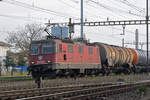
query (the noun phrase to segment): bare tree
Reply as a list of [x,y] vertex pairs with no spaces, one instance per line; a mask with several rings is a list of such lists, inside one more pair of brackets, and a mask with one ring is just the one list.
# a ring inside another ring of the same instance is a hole
[[42,33],[44,32],[44,28],[39,24],[37,24],[33,23],[35,24],[30,24],[24,25],[26,26],[22,28],[18,28],[17,31],[12,32],[8,32],[8,36],[6,40],[9,44],[10,43],[16,47],[16,49],[20,49],[22,52],[26,52],[26,54],[29,50],[30,43],[34,40],[38,40],[42,38]]

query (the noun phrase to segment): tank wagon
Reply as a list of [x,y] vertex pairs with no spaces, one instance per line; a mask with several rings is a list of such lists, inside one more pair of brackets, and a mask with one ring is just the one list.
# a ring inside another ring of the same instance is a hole
[[109,74],[111,72],[119,73],[123,72],[127,74],[127,73],[131,73],[130,72],[135,70],[135,64],[137,63],[136,56],[136,51],[134,49],[128,48],[124,48],[117,46],[110,45],[101,43],[97,43],[95,44],[99,46],[101,61],[103,67],[102,68],[102,72],[103,70],[104,74]]
[[[101,73],[104,75],[110,75],[108,74],[112,72],[115,73],[122,73],[128,74],[132,72],[136,72],[136,66],[146,66],[146,51],[133,49],[110,45],[102,43],[97,43],[99,42],[92,43],[69,40],[51,39],[46,40],[34,41],[33,41],[30,46],[30,52],[29,61],[30,63],[29,70],[32,74],[32,76],[36,78],[39,77],[54,77],[59,76],[59,77],[63,76],[67,76],[88,75],[99,75],[97,74]],[[149,61],[150,63],[150,58]]]

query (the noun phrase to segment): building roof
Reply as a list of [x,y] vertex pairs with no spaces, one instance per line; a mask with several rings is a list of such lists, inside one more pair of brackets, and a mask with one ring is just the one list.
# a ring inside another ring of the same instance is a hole
[[13,46],[9,44],[4,42],[0,41],[0,46],[7,47],[11,47]]

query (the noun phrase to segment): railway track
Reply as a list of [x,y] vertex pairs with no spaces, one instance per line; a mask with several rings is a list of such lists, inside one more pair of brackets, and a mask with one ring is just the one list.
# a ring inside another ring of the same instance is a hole
[[28,97],[17,99],[18,100],[98,100],[103,97],[106,97],[112,95],[119,94],[124,92],[128,92],[144,86],[150,86],[150,81],[143,81],[145,82],[140,82],[129,84],[130,83],[126,84],[116,84],[101,86],[92,87],[84,88],[73,89],[68,91],[69,90],[65,91],[61,91],[54,93],[46,94],[48,95],[43,94],[30,97]]
[[[38,88],[34,89],[18,90],[12,91],[8,91],[0,92],[0,100],[13,100],[18,98],[29,97],[36,96],[45,95],[64,92],[71,91],[73,91],[85,89],[91,88],[102,87],[106,86],[115,85],[112,83],[108,83],[106,84],[93,84],[81,85],[71,86],[73,85],[61,87],[46,88],[36,89]],[[121,84],[119,83],[114,83],[117,84]]]
[[[109,83],[114,82],[112,83],[123,81],[121,82],[131,83],[139,81],[150,80],[150,79],[149,75],[145,74],[138,74],[136,75],[121,75],[115,76],[117,75],[111,76],[104,76],[90,77],[78,78],[75,80],[71,78],[60,78],[62,79],[56,78],[58,79],[44,80],[42,81],[41,86],[42,88],[53,87],[62,86],[75,85],[91,83],[91,84],[94,83],[106,83],[111,82]],[[0,82],[0,92],[3,91],[22,90],[25,89],[32,89],[37,87],[37,86],[34,81],[35,80],[27,80],[29,81],[25,80],[27,81],[13,81],[9,82],[3,81],[5,82]]]

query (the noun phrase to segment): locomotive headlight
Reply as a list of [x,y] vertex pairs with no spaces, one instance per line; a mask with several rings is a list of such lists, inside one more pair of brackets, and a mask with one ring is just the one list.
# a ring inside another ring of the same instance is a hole
[[31,62],[31,64],[34,64],[34,62]]
[[51,61],[48,61],[49,64]]

